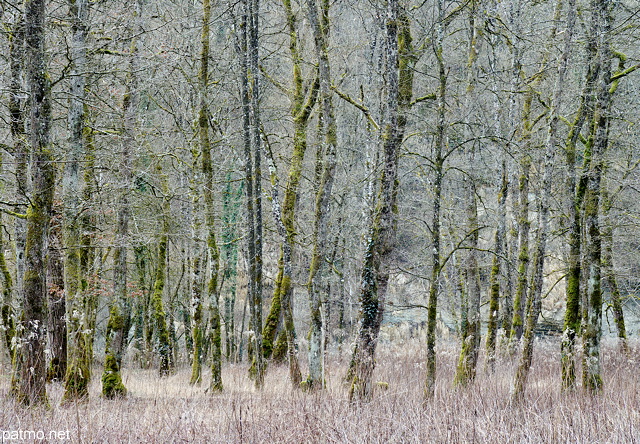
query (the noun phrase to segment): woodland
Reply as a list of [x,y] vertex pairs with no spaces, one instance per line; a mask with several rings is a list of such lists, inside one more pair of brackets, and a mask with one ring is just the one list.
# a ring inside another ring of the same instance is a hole
[[[530,442],[501,406],[520,412],[533,442],[637,439],[640,426],[640,391],[631,369],[638,363],[639,224],[640,4],[635,0],[223,0],[3,0],[0,107],[0,394],[16,413],[2,417],[2,426],[51,410],[67,418],[61,423],[45,412],[35,423],[74,428],[78,441],[120,442],[107,417],[135,415],[135,404],[151,397],[180,400],[191,424],[218,424],[219,441]],[[310,425],[314,409],[329,414],[312,428],[279,435],[275,410]],[[157,428],[152,420],[127,439],[142,442],[187,439],[181,434],[142,435]],[[501,414],[487,415],[488,429],[462,426],[486,401]],[[394,409],[410,409],[402,426],[358,415],[369,407],[381,417],[394,419]],[[95,406],[94,420],[113,435],[101,435],[76,420],[80,408],[86,418]],[[559,402],[549,429],[535,420],[540,410]],[[269,417],[273,428],[259,432],[254,415]],[[590,414],[608,418],[602,430],[591,428]],[[583,422],[564,423],[572,405]],[[256,402],[249,424],[243,421],[243,408]],[[440,431],[437,417],[454,426]],[[218,419],[214,399],[227,414]],[[465,401],[455,416],[456,396]],[[286,409],[274,399],[289,398]]]

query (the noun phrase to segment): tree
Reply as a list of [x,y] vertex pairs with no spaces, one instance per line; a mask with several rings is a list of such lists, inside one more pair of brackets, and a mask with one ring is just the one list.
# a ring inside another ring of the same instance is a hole
[[109,320],[107,326],[105,356],[105,364],[102,376],[102,392],[105,397],[112,398],[125,396],[127,391],[122,381],[121,373],[122,358],[126,345],[128,333],[126,329],[129,308],[127,282],[128,282],[127,259],[130,211],[129,194],[132,189],[133,176],[132,171],[132,150],[136,141],[135,129],[139,102],[138,80],[139,58],[138,39],[141,29],[142,11],[142,1],[138,0],[135,5],[133,29],[130,30],[130,52],[128,62],[128,67],[126,91],[122,101],[123,118],[122,123],[122,140],[120,158],[122,173],[122,188],[118,197],[117,212],[117,223],[115,237],[113,284],[114,294],[109,313]]
[[576,18],[575,4],[574,0],[570,0],[568,6],[566,27],[564,31],[563,49],[557,69],[558,72],[549,111],[547,136],[544,149],[544,161],[541,196],[539,202],[539,226],[536,241],[536,248],[534,256],[534,266],[533,277],[527,301],[527,317],[525,330],[523,334],[523,347],[516,373],[511,398],[513,402],[519,402],[523,400],[525,387],[532,361],[534,340],[534,332],[541,310],[541,298],[543,282],[543,273],[549,228],[549,210],[551,195],[551,182],[553,163],[556,151],[558,124],[560,119],[559,110],[562,104],[563,94],[569,57],[572,51],[574,26]]
[[320,175],[316,195],[314,225],[312,237],[313,249],[309,270],[308,287],[311,317],[311,324],[309,336],[309,376],[307,380],[307,386],[312,389],[324,387],[324,330],[321,300],[321,281],[327,258],[327,251],[326,247],[331,194],[333,186],[336,166],[337,132],[334,107],[330,88],[331,78],[328,49],[329,27],[329,1],[323,0],[319,9],[315,0],[309,0],[308,4],[310,21],[313,29],[316,56],[318,60],[319,90],[319,100],[322,110],[320,130],[324,139],[321,143],[321,153],[317,161]]
[[209,138],[209,117],[207,92],[209,80],[208,62],[209,58],[209,23],[211,19],[211,6],[209,0],[203,0],[203,15],[201,45],[200,76],[200,90],[201,98],[198,122],[202,164],[202,171],[204,179],[203,190],[205,205],[205,219],[207,234],[207,256],[209,265],[208,274],[207,291],[210,304],[210,309],[212,344],[212,380],[209,388],[212,393],[222,391],[221,361],[222,357],[221,321],[220,317],[218,280],[220,255],[216,239],[215,229],[213,189],[214,183],[211,156],[211,144]]
[[80,163],[87,153],[86,127],[87,123],[85,96],[86,92],[87,50],[88,19],[91,5],[85,0],[69,0],[69,10],[71,25],[71,61],[68,120],[69,140],[64,167],[63,186],[64,214],[63,236],[65,249],[64,265],[65,269],[65,280],[64,285],[69,323],[68,343],[69,363],[65,377],[65,400],[87,397],[91,370],[92,350],[89,343],[88,333],[93,336],[93,326],[90,322],[91,316],[87,309],[85,293],[86,271],[82,269],[81,261],[82,251],[82,221],[83,203],[81,199],[81,174]]
[[369,400],[372,395],[372,376],[375,363],[375,352],[383,314],[395,237],[397,202],[399,152],[407,122],[406,113],[410,105],[413,92],[413,57],[411,32],[409,19],[397,0],[388,0],[386,4],[385,39],[386,54],[384,71],[387,86],[384,93],[385,113],[385,121],[380,139],[383,155],[383,167],[374,216],[372,220],[362,270],[360,300],[361,305],[360,324],[349,373],[350,380],[350,400]]
[[29,143],[33,158],[32,173],[33,190],[27,212],[27,234],[25,252],[24,296],[20,328],[19,357],[19,383],[16,395],[20,402],[27,405],[42,404],[48,403],[45,384],[46,374],[45,344],[46,340],[46,288],[44,276],[47,232],[52,209],[55,184],[55,170],[50,143],[50,132],[51,118],[50,89],[46,73],[45,32],[45,2],[41,0],[33,0],[25,4],[26,73],[29,90],[30,128]]
[[260,90],[258,62],[259,48],[258,30],[259,4],[258,0],[246,0],[240,4],[240,17],[235,21],[239,29],[236,34],[236,50],[240,63],[240,89],[243,125],[242,136],[243,152],[245,159],[244,171],[245,177],[248,269],[248,303],[250,311],[251,327],[253,334],[251,338],[252,362],[250,374],[254,379],[256,387],[262,387],[264,382],[265,364],[263,352],[262,323],[262,229],[261,173],[260,100]]

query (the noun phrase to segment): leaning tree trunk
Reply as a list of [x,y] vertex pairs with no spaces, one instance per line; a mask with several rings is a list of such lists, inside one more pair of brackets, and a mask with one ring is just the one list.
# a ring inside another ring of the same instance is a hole
[[50,101],[50,87],[46,71],[45,32],[45,0],[33,0],[25,3],[25,24],[27,84],[30,94],[29,106],[30,110],[30,130],[29,142],[33,163],[32,167],[33,189],[27,214],[27,235],[26,239],[23,312],[21,322],[21,337],[19,341],[19,379],[16,394],[17,398],[23,405],[48,404],[46,389],[46,357],[45,353],[46,335],[46,296],[45,269],[46,239],[53,202],[55,183],[55,170],[50,143],[51,108]]
[[[312,110],[317,99],[318,81],[314,81],[306,98],[302,72],[302,59],[300,51],[296,16],[290,0],[283,0],[289,34],[289,47],[293,63],[292,70],[293,89],[291,114],[293,119],[293,147],[288,176],[281,209],[277,208],[274,201],[274,213],[281,211],[281,215],[274,214],[279,233],[282,238],[281,258],[279,262],[278,279],[275,286],[278,293],[274,295],[270,312],[263,332],[264,352],[273,351],[273,344],[277,330],[278,320],[282,318],[283,335],[286,340],[286,353],[292,385],[298,388],[301,380],[301,374],[298,360],[296,335],[293,317],[293,287],[292,283],[293,255],[295,240],[295,230],[297,195],[302,174],[303,161],[307,146],[307,129]],[[275,192],[275,183],[272,176],[272,196]],[[270,167],[275,164],[270,161]]]

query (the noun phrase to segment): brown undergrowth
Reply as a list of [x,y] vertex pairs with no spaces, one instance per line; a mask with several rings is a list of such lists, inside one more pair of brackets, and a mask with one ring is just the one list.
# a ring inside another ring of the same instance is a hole
[[604,393],[593,398],[579,389],[574,393],[560,393],[559,343],[547,340],[538,343],[524,405],[516,406],[507,404],[515,364],[500,359],[493,374],[480,371],[475,383],[464,389],[453,389],[451,383],[455,370],[457,347],[451,344],[440,344],[438,352],[438,379],[435,398],[423,404],[424,350],[420,343],[380,346],[375,378],[384,382],[371,403],[350,406],[341,380],[346,370],[347,356],[329,356],[326,378],[329,387],[322,393],[304,393],[290,388],[286,367],[269,367],[264,391],[255,391],[244,365],[228,365],[223,368],[224,393],[205,394],[206,383],[197,388],[189,385],[189,369],[183,369],[173,376],[159,378],[156,371],[124,370],[123,377],[130,394],[127,399],[112,401],[100,398],[99,378],[93,378],[90,401],[61,406],[62,388],[54,383],[48,387],[52,408],[45,410],[19,408],[9,397],[6,371],[2,376],[1,390],[0,431],[69,431],[70,440],[57,442],[107,443],[425,443],[640,443],[640,379],[638,375],[640,348],[638,343],[631,341],[631,358],[623,357],[612,344],[604,349]]

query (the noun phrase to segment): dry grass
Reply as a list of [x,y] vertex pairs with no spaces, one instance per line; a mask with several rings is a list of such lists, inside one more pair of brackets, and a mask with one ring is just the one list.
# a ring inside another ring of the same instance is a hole
[[256,392],[247,378],[245,366],[226,366],[223,374],[226,392],[214,395],[205,394],[203,389],[189,386],[187,369],[160,380],[153,371],[131,370],[125,373],[126,384],[132,394],[127,400],[109,401],[99,398],[99,381],[93,383],[91,400],[86,403],[60,407],[61,388],[55,384],[49,387],[51,410],[21,409],[6,397],[6,379],[2,383],[3,407],[0,413],[0,430],[69,430],[72,442],[95,443],[212,443],[216,442],[315,443],[347,442],[368,443],[623,443],[640,442],[640,384],[638,376],[639,346],[632,342],[632,359],[624,359],[610,346],[605,351],[605,390],[601,396],[591,397],[579,391],[574,394],[562,394],[559,389],[558,343],[552,342],[538,343],[525,405],[515,407],[508,405],[509,387],[513,372],[513,364],[500,363],[492,376],[481,371],[473,387],[455,390],[451,387],[457,352],[455,345],[440,345],[438,385],[435,398],[426,405],[422,405],[422,386],[424,374],[424,356],[420,344],[410,342],[402,347],[380,346],[376,380],[388,382],[390,388],[378,392],[371,403],[355,406],[349,405],[341,379],[345,372],[346,358],[329,358],[327,376],[328,390],[319,394],[307,394],[291,390],[284,368],[270,368],[264,391]]

